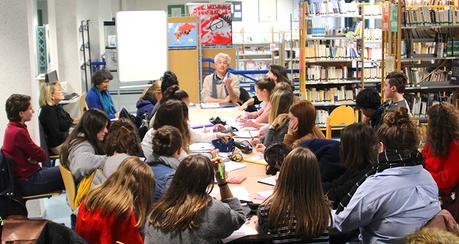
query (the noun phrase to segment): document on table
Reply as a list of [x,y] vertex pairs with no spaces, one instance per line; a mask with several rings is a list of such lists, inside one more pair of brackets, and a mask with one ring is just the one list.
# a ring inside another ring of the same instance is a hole
[[255,199],[263,201],[265,200],[273,194],[273,190],[269,190],[267,191],[257,192],[256,197],[255,195]]
[[247,156],[244,155],[243,161],[245,161],[251,163],[259,164],[263,165],[267,165],[267,163],[264,158],[264,155],[262,154],[253,154],[255,155]]
[[241,131],[234,132],[235,136],[235,137],[242,138],[247,138],[249,139],[257,137],[259,134],[259,130],[239,130]]
[[235,170],[247,167],[244,163],[241,163],[233,161],[229,161],[225,162],[225,170],[226,172],[230,172]]
[[228,237],[222,240],[223,243],[231,242],[232,241],[246,236],[253,235],[257,235],[258,233],[255,228],[252,228],[254,227],[249,225],[251,224],[245,223],[239,229],[235,231]]
[[[251,201],[250,196],[249,198],[249,193],[245,187],[244,186],[236,185],[238,186],[233,185],[229,185],[230,189],[234,197],[238,198],[239,200],[250,201]],[[215,187],[212,189],[212,193],[211,191],[210,196],[215,197],[215,198],[220,195],[219,187]]]
[[214,149],[214,146],[212,144],[208,143],[194,143],[189,146],[190,151],[196,153],[205,152],[209,152]]
[[256,181],[263,184],[265,184],[275,186],[276,184],[277,176],[275,175],[273,176],[268,177],[258,180]]

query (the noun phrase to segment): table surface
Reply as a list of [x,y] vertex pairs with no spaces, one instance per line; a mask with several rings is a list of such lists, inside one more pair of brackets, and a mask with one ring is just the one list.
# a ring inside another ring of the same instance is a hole
[[[257,193],[263,191],[272,190],[273,186],[268,185],[256,182],[257,180],[268,177],[270,176],[266,174],[266,167],[265,165],[243,162],[246,166],[245,168],[239,169],[228,173],[228,177],[237,176],[247,176],[246,180],[239,184],[229,184],[230,188],[240,186],[245,187],[249,194],[249,199],[255,203],[261,203],[261,201],[255,198]],[[196,106],[190,107],[189,111],[190,123],[193,124],[197,124],[201,123],[204,124],[209,122],[209,118],[218,116],[222,119],[226,120],[229,124],[233,125],[236,117],[244,113],[238,107],[230,108],[206,109],[201,109],[198,103]],[[256,216],[253,216],[246,224],[244,227],[255,232],[256,220]],[[231,237],[231,239],[235,239],[245,236],[237,231]],[[254,151],[251,155],[259,154],[258,152]],[[243,154],[244,157],[251,156]],[[239,197],[236,194],[235,197]]]

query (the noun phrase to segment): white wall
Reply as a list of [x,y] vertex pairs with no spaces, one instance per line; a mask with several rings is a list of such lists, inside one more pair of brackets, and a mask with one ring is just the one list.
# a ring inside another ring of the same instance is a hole
[[[7,98],[14,93],[27,94],[32,96],[32,102],[36,111],[38,102],[37,94],[38,84],[34,79],[36,72],[35,35],[34,27],[34,14],[36,17],[33,1],[2,0],[0,3],[0,38],[0,52],[3,56],[0,60],[0,126],[1,136],[0,145],[3,145],[3,133],[8,122],[5,110],[5,103]],[[36,129],[38,124],[37,113],[35,113],[33,120],[28,125],[30,133],[36,142],[38,142],[38,130]]]

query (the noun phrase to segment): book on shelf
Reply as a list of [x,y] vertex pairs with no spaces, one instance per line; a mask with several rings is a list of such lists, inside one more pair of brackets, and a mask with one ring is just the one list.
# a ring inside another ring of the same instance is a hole
[[327,120],[329,116],[329,112],[327,110],[323,110],[319,109],[317,110],[316,111],[316,126],[321,127],[325,127],[326,125]]
[[456,8],[451,6],[451,7],[446,6],[442,9],[434,8],[428,5],[426,6],[416,6],[409,8],[403,12],[403,21],[405,24],[405,26],[434,25],[445,25],[458,24],[459,18],[458,20],[459,10]]
[[438,93],[433,93],[429,92],[418,94],[408,94],[404,96],[408,102],[410,106],[411,111],[414,117],[420,119],[427,119],[427,114],[428,108],[437,103],[444,102],[452,103],[452,91],[449,93],[442,94]]
[[343,0],[338,0],[336,1],[330,0],[326,1],[316,2],[306,2],[306,11],[310,16],[323,15],[339,15],[337,14],[346,15],[359,15],[359,6],[357,2],[353,1],[348,3]]
[[314,41],[305,47],[305,55],[307,59],[352,59],[359,58],[360,56],[357,50],[356,45],[354,42],[347,40],[331,40],[329,44],[322,44],[318,41]]
[[448,81],[448,71],[446,67],[435,69],[431,67],[407,67],[409,66],[405,67],[405,73],[407,76],[408,80],[408,84],[412,85],[413,86],[422,85],[423,82],[428,82],[431,84],[434,82],[444,82]]
[[308,88],[306,91],[307,100],[311,101],[312,102],[328,102],[332,103],[344,101],[353,101],[355,96],[354,95],[358,93],[359,89],[357,88],[352,88],[350,89],[345,86],[342,86],[338,87],[334,87],[326,89]]

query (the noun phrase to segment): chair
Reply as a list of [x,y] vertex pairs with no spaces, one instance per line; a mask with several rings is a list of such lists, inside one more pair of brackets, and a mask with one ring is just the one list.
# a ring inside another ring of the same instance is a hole
[[355,114],[353,108],[349,106],[343,105],[341,105],[333,110],[330,114],[327,120],[326,129],[326,139],[331,139],[332,137],[332,127],[344,127],[351,124],[355,122]]
[[48,153],[48,158],[41,164],[45,167],[54,167],[56,162],[56,160],[60,158],[59,154],[53,154],[49,149],[46,142],[46,137],[42,123],[39,120],[39,128],[40,146],[41,148]]
[[22,196],[22,199],[28,201],[26,200],[31,200],[43,198],[48,198],[48,199],[52,197],[53,196],[57,196],[61,194],[61,192],[59,189],[58,191],[54,191],[49,193],[41,194],[34,195]]
[[62,177],[66,192],[68,203],[73,212],[78,206],[75,206],[76,188],[76,186],[72,173],[62,165],[59,165],[59,169]]
[[89,110],[88,106],[85,99],[86,99],[86,93],[83,92],[80,97],[80,103],[79,101],[80,107],[80,112],[82,115],[85,111]]

